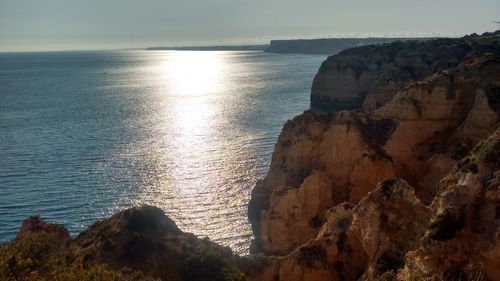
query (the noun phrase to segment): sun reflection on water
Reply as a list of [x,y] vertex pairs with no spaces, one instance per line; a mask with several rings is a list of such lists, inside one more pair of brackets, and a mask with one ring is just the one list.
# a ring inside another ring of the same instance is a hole
[[184,187],[177,189],[181,193],[197,193],[206,197],[209,193],[201,188],[209,184],[215,184],[213,177],[201,176],[200,172],[204,171],[203,165],[209,165],[207,155],[216,132],[214,128],[217,113],[220,109],[215,101],[217,94],[223,90],[222,78],[223,74],[224,58],[220,52],[177,51],[172,53],[163,66],[168,93],[176,96],[172,104],[168,104],[165,110],[168,114],[173,114],[173,119],[177,122],[171,125],[174,129],[169,131],[174,133],[175,145],[177,149],[176,162],[172,170],[176,182],[183,182]]
[[[25,103],[18,104],[19,95],[7,95],[7,104],[20,105],[7,120],[6,139],[23,140],[19,145],[7,146],[7,157],[1,169],[9,174],[4,207],[5,215],[0,223],[0,239],[15,235],[19,221],[35,210],[54,222],[66,224],[74,235],[96,219],[106,217],[126,208],[147,204],[158,206],[183,230],[230,247],[239,254],[247,253],[252,230],[247,220],[247,203],[256,180],[266,172],[274,143],[284,121],[302,110],[306,105],[309,80],[323,59],[306,56],[273,55],[259,52],[235,52],[137,51],[131,51],[38,55],[19,57],[23,81],[18,87]],[[15,66],[6,72],[7,82],[21,74]],[[0,82],[0,91],[16,84]],[[51,83],[41,83],[47,75]],[[18,171],[36,171],[25,175]],[[39,113],[47,114],[46,118],[39,118]],[[27,130],[35,125],[37,130]]]
[[177,51],[172,54],[163,66],[163,71],[166,77],[170,90],[178,95],[187,96],[200,96],[213,93],[219,91],[222,84],[223,56],[218,52]]
[[[224,178],[219,168],[220,162],[215,163],[214,152],[221,143],[219,128],[220,117],[222,108],[218,96],[226,89],[223,81],[225,65],[224,53],[218,52],[201,52],[180,51],[169,52],[161,68],[164,81],[164,95],[167,96],[163,111],[170,121],[175,121],[164,125],[164,138],[170,147],[164,156],[169,164],[169,177],[160,187],[164,195],[154,199],[157,205],[169,206],[174,201],[176,205],[166,209],[181,211],[180,218],[174,218],[181,228],[187,231],[196,231],[202,225],[215,222],[220,216],[220,211],[226,208],[214,197],[214,193],[220,192],[220,178]],[[163,196],[174,196],[175,200],[166,200],[158,202]],[[208,233],[203,234],[218,237],[222,234],[214,235],[216,230],[211,233],[207,228]]]

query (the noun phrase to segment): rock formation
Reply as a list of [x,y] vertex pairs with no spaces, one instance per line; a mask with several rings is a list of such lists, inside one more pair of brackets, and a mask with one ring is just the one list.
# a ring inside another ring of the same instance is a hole
[[284,256],[256,256],[248,262],[253,271],[248,271],[249,280],[280,280],[295,281],[318,280],[500,280],[500,129],[497,129],[491,136],[477,145],[471,153],[455,164],[450,173],[443,178],[437,188],[437,194],[431,204],[425,205],[416,195],[412,186],[400,179],[386,179],[356,204],[344,202],[325,211],[326,220],[316,237]]
[[[311,92],[311,108],[323,110],[331,110],[356,109],[362,106],[368,111],[372,111],[392,99],[397,92],[410,84],[436,72],[457,66],[467,57],[472,54],[478,54],[499,51],[498,36],[499,32],[480,36],[471,36],[455,39],[439,39],[423,41],[409,41],[347,49],[337,55],[331,56],[322,64],[314,79]],[[494,45],[492,41],[497,41]]]
[[[354,61],[344,61],[346,69],[359,67],[363,72],[372,69],[358,62],[367,59],[354,57],[371,48],[387,54],[397,47],[396,58],[381,57],[382,65],[389,64],[399,72],[408,70],[395,63],[404,54],[414,58],[421,48],[436,51],[435,68],[422,67],[417,81],[407,80],[394,89],[382,88],[374,81],[365,82],[376,90],[387,94],[375,108],[362,110],[360,102],[352,105],[360,109],[324,114],[308,111],[285,124],[274,151],[269,172],[254,188],[249,206],[249,216],[255,236],[251,251],[264,254],[256,263],[261,264],[266,261],[254,280],[285,280],[370,280],[381,278],[408,280],[416,276],[444,278],[458,274],[478,274],[495,281],[500,278],[493,268],[500,266],[496,242],[480,243],[481,239],[495,240],[497,229],[492,211],[496,203],[490,203],[482,224],[491,226],[486,233],[478,230],[479,235],[469,244],[460,236],[453,248],[434,242],[426,244],[429,228],[452,215],[441,212],[451,201],[443,201],[442,196],[451,196],[458,201],[458,195],[447,195],[443,188],[453,167],[465,165],[478,157],[473,155],[485,145],[481,142],[497,129],[500,119],[500,52],[497,33],[456,40],[446,40],[423,43],[400,43],[354,49],[344,52],[330,60],[338,62],[349,54]],[[335,77],[350,88],[344,93],[355,93],[356,83],[344,77]],[[303,251],[312,255],[313,266],[304,266]],[[487,195],[491,202],[500,195],[498,188]],[[474,253],[477,261],[472,265],[464,259]],[[460,249],[456,257],[450,257],[450,249]],[[454,212],[451,221],[457,220],[459,205]],[[481,269],[474,271],[463,269],[479,265]],[[399,48],[399,44],[416,49],[412,51]],[[447,56],[454,56],[454,64],[445,64],[451,60]],[[399,178],[404,180],[384,180],[389,178]],[[325,233],[332,233],[326,241]],[[296,272],[294,279],[288,273]],[[451,182],[457,184],[456,175]],[[477,190],[481,180],[475,182]],[[340,251],[339,242],[345,249]],[[431,250],[438,252],[435,257]],[[478,196],[469,192],[468,196]]]
[[400,279],[405,280],[409,275],[432,276],[438,276],[447,280],[499,280],[500,274],[500,128],[495,133],[481,143],[466,157],[458,162],[447,176],[439,183],[438,194],[428,208],[432,211],[432,218],[418,248],[408,253],[405,258],[405,268],[399,272]]
[[[95,223],[75,238],[71,238],[68,231],[60,226],[45,223],[38,217],[31,217],[24,221],[15,240],[0,247],[0,280],[25,280],[29,277],[36,276],[30,280],[83,280],[114,280],[154,280],[149,277],[167,281],[200,281],[219,280],[235,281],[244,280],[244,276],[236,264],[237,258],[230,249],[218,245],[206,239],[199,239],[192,234],[183,232],[157,207],[144,206],[130,209],[118,213],[109,218]],[[32,263],[30,267],[22,267],[26,263]],[[87,272],[94,272],[90,276]],[[135,270],[131,274],[130,269]],[[107,265],[103,268],[98,266]],[[82,268],[85,273],[81,274]]]
[[422,82],[416,83],[401,91],[391,101],[371,114],[358,111],[345,111],[330,115],[319,115],[312,112],[307,112],[286,124],[276,146],[268,175],[255,187],[250,207],[250,217],[260,247],[266,254],[285,254],[314,237],[325,219],[324,212],[330,207],[344,201],[356,203],[384,178],[395,177],[403,178],[416,188],[418,196],[426,203],[431,201],[435,192],[435,186],[448,170],[476,144],[490,133],[498,122],[499,114],[494,96],[500,86],[500,61],[498,56],[486,55],[473,58],[454,68],[435,75]]
[[228,249],[181,231],[160,209],[147,206],[125,210],[105,220],[99,221],[73,239],[63,227],[45,223],[37,216],[24,221],[15,240],[0,246],[0,280],[150,280],[157,278],[166,281],[313,281],[372,280],[500,280],[500,63],[499,32],[478,36],[423,42],[399,43],[348,50],[324,63],[315,81],[329,78],[335,99],[314,99],[329,107],[358,109],[324,114],[307,111],[286,123],[276,144],[268,174],[253,189],[248,214],[255,237],[251,247],[252,255],[238,258]]

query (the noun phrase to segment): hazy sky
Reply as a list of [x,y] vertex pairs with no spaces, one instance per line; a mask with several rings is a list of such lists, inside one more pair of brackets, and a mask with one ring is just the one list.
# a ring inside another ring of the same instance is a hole
[[500,0],[340,0],[162,0],[0,0],[0,51],[87,49],[189,45],[263,43],[273,38],[307,38],[341,36],[399,36],[436,35],[458,36],[475,32],[479,33],[500,29],[500,25],[492,22],[500,20]]

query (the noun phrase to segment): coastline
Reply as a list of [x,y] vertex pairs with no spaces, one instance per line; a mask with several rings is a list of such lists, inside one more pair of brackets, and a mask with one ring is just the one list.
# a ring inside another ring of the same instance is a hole
[[[391,79],[397,82],[378,85],[371,80],[368,84],[379,91],[362,96],[362,104],[344,104],[341,98],[353,99],[334,90],[320,93],[329,97],[327,105],[347,109],[325,115],[307,111],[286,123],[276,144],[268,174],[253,190],[248,212],[255,238],[250,256],[238,257],[228,249],[179,230],[173,221],[157,208],[147,206],[125,210],[94,224],[76,237],[71,238],[66,230],[57,225],[47,224],[35,217],[24,221],[16,239],[2,246],[2,255],[9,258],[0,263],[3,273],[10,268],[9,260],[22,261],[20,267],[34,252],[26,251],[20,259],[11,254],[12,249],[49,241],[49,253],[72,257],[62,271],[74,272],[74,267],[91,268],[105,264],[117,272],[126,266],[147,276],[170,280],[247,280],[251,281],[376,280],[445,280],[450,277],[479,276],[493,281],[500,277],[499,195],[500,171],[500,57],[499,36],[495,33],[472,38],[445,40],[422,44],[437,44],[447,50],[456,43],[469,45],[451,59],[439,51],[438,58],[447,57],[443,66],[420,63],[424,54],[430,54],[425,47],[422,52],[413,42],[385,44],[379,47],[362,47],[356,50],[371,50],[379,60],[378,52],[388,52],[379,64],[372,63],[369,55],[360,58],[354,49],[329,58],[317,72],[324,76],[316,88],[345,89],[345,84],[352,86],[369,76],[375,66],[390,65]],[[430,71],[415,76],[417,67],[427,67]],[[340,63],[353,70],[339,72]],[[384,71],[377,70],[382,79],[387,80]],[[397,61],[413,66],[411,71]],[[28,273],[39,269],[28,266]],[[356,93],[349,87],[346,93]]]

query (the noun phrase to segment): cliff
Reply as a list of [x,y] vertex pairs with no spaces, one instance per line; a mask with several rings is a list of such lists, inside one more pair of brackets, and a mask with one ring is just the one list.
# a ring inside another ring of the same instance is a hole
[[[237,257],[229,249],[182,231],[159,209],[147,206],[125,210],[94,224],[75,238],[63,227],[43,222],[38,216],[24,220],[15,239],[0,247],[0,280],[141,280],[188,281],[322,281],[357,280],[500,280],[500,57],[497,32],[478,36],[428,42],[398,43],[347,50],[353,56],[345,62],[344,69],[357,69],[359,74],[389,75],[402,84],[394,89],[372,81],[369,88],[380,91],[381,102],[361,109],[323,114],[307,111],[286,123],[276,144],[268,174],[253,189],[248,212],[255,238],[251,246],[252,256]],[[380,65],[392,68],[389,72],[378,73],[360,62],[371,56],[364,51],[374,49],[380,54],[397,54],[380,57]],[[420,75],[404,81],[399,75],[408,71],[407,64],[395,63],[406,57]],[[345,80],[346,97],[354,99],[358,85],[355,80]],[[415,63],[423,60],[423,50],[433,59],[419,69]],[[328,99],[324,106],[331,106]]]
[[258,259],[254,259],[252,266],[257,269],[250,276],[249,280],[285,280],[289,281],[340,280],[500,280],[500,222],[499,217],[500,195],[500,129],[498,129],[485,140],[480,143],[464,158],[456,163],[450,171],[436,187],[436,195],[431,203],[427,205],[422,202],[415,193],[415,189],[402,179],[387,179],[381,182],[356,204],[342,203],[325,211],[325,221],[316,236],[287,255],[278,257],[272,256],[262,256]]
[[493,33],[487,33],[482,36],[469,36],[453,39],[441,39],[413,41],[403,41],[380,45],[372,45],[344,50],[337,55],[328,57],[322,64],[314,79],[311,91],[311,108],[326,111],[349,110],[363,107],[365,110],[372,111],[391,100],[397,92],[408,86],[413,82],[418,81],[434,73],[457,66],[470,55],[493,52],[500,53],[500,31]]
[[271,40],[269,46],[263,51],[275,53],[286,53],[309,54],[317,54],[334,55],[345,49],[355,47],[368,45],[388,43],[396,41],[417,40],[424,40],[427,38],[324,38],[322,39],[301,39],[279,40]]
[[[389,280],[461,280],[500,280],[499,238],[500,228],[498,213],[500,200],[498,154],[500,110],[500,58],[497,38],[490,35],[459,39],[467,41],[465,45],[446,42],[441,52],[448,51],[434,59],[436,68],[425,77],[409,81],[394,93],[387,89],[387,99],[370,110],[354,110],[323,114],[308,111],[286,123],[276,145],[268,174],[254,188],[249,206],[249,216],[255,236],[251,251],[265,255],[253,261],[259,269],[250,276],[252,280]],[[359,56],[372,47],[388,54],[398,44],[431,50],[442,48],[434,41],[391,44],[353,49],[345,52]],[[458,60],[441,69],[439,60],[448,61],[448,55]],[[357,87],[351,79],[344,84]],[[394,64],[398,73],[405,70]],[[346,69],[358,67],[347,64]]]

